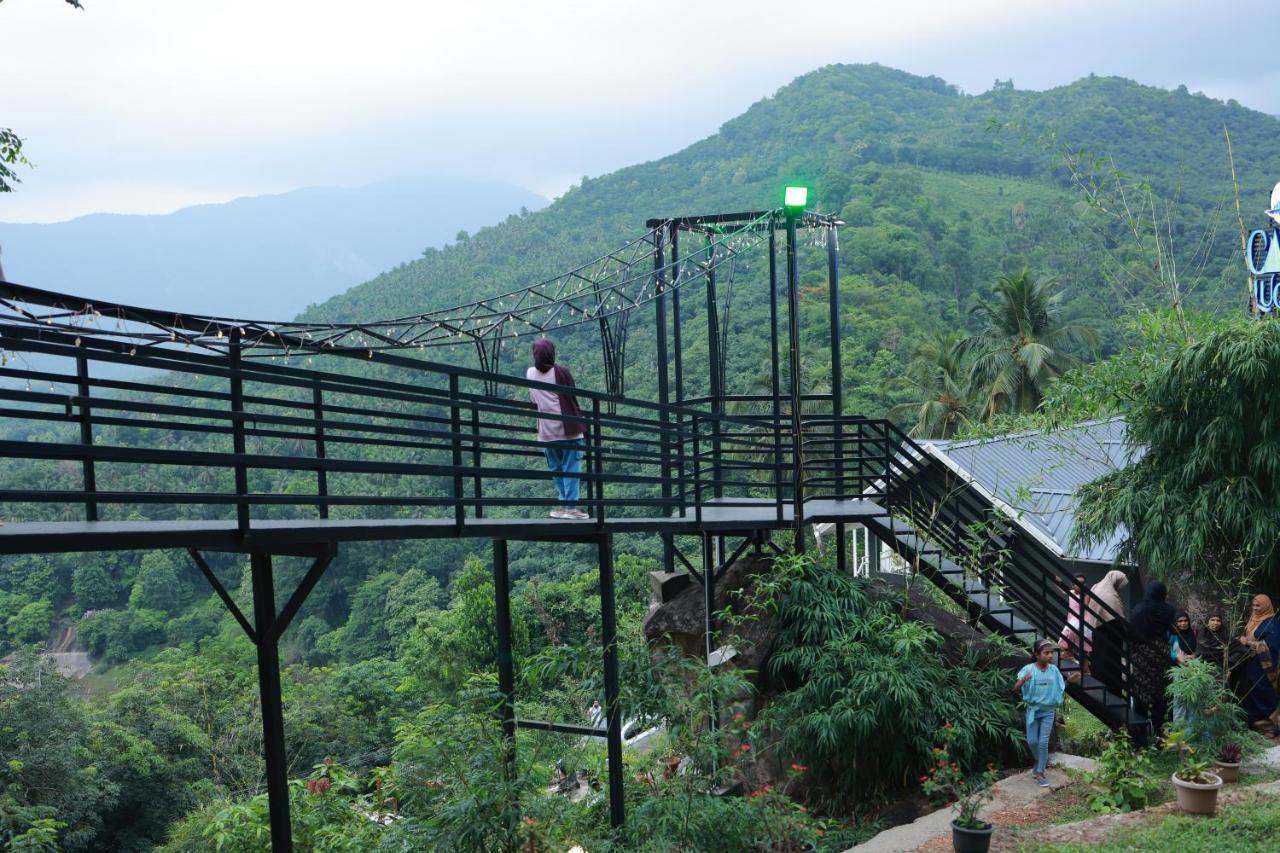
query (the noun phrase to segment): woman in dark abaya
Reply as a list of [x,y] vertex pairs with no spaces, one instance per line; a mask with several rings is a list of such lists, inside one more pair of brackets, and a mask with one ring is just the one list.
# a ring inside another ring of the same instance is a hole
[[1144,599],[1134,609],[1129,621],[1129,648],[1132,661],[1133,695],[1138,710],[1148,716],[1156,737],[1161,738],[1167,714],[1166,690],[1171,663],[1169,638],[1177,613],[1174,607],[1166,602],[1167,589],[1164,583],[1155,580],[1147,588]]
[[1277,724],[1280,720],[1280,676],[1276,673],[1280,659],[1280,624],[1271,599],[1266,594],[1258,594],[1253,600],[1249,619],[1239,641],[1247,656],[1243,669],[1242,681],[1245,692],[1242,704],[1252,728],[1274,738],[1277,733]]

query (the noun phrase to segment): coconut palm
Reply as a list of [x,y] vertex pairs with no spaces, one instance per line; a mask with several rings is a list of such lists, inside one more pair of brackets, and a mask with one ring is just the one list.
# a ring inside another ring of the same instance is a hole
[[889,417],[894,418],[904,415],[913,415],[916,423],[908,430],[911,436],[919,438],[951,438],[970,418],[970,395],[968,385],[968,364],[964,352],[965,334],[958,331],[938,331],[918,345],[906,372],[907,379],[919,390],[918,399],[896,405],[889,410]]
[[1048,385],[1080,360],[1069,351],[1080,346],[1094,346],[1097,340],[1096,332],[1090,327],[1061,321],[1060,304],[1063,295],[1049,279],[1039,280],[1026,268],[1015,273],[1000,276],[995,288],[997,298],[989,302],[981,299],[970,312],[983,321],[983,328],[961,346],[962,354],[972,359],[969,372],[970,386],[982,400],[982,417],[986,419],[1003,410],[1021,413],[1034,411],[1039,405]]

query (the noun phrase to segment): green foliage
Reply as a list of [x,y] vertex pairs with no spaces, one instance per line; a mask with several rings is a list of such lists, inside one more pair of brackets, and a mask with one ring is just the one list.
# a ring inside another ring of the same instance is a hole
[[22,150],[23,140],[12,130],[8,128],[0,128],[0,192],[13,192],[13,184],[21,181],[13,167],[23,165],[30,165]]
[[1174,729],[1187,744],[1194,745],[1203,755],[1214,756],[1224,747],[1233,744],[1238,747],[1250,738],[1243,711],[1235,694],[1223,681],[1222,670],[1207,660],[1192,658],[1171,669],[1167,694],[1174,707],[1183,709],[1187,716],[1185,720],[1174,723]]
[[1098,759],[1096,770],[1082,773],[1085,782],[1091,786],[1088,801],[1090,808],[1099,813],[1125,812],[1145,808],[1154,798],[1158,790],[1158,784],[1153,781],[1152,764],[1150,757],[1144,752],[1134,751],[1127,734],[1121,732],[1114,735],[1110,744]]
[[1145,448],[1145,455],[1134,464],[1103,477],[1081,490],[1076,536],[1083,541],[1099,541],[1119,529],[1126,529],[1125,556],[1141,561],[1162,576],[1205,581],[1233,597],[1260,572],[1274,570],[1276,558],[1275,518],[1280,516],[1280,438],[1272,427],[1280,415],[1280,395],[1272,378],[1280,368],[1280,324],[1238,322],[1228,324],[1154,367],[1138,391],[1138,403],[1128,417],[1130,444]]
[[19,644],[43,642],[47,639],[51,627],[53,612],[51,603],[42,599],[25,604],[7,619],[6,626],[7,632],[14,642]]
[[1017,272],[1000,276],[995,288],[997,301],[980,300],[971,311],[982,323],[980,331],[966,342],[963,352],[972,356],[970,372],[972,387],[983,397],[982,410],[987,417],[1005,410],[1022,413],[1034,411],[1039,405],[1049,384],[1078,361],[1071,349],[1096,344],[1098,335],[1092,328],[1078,323],[1065,323],[1061,317],[1062,291],[1056,291],[1051,281],[1038,279],[1026,268]]
[[135,578],[129,598],[129,607],[134,610],[156,610],[172,616],[182,610],[185,600],[185,589],[176,565],[165,551],[153,551],[143,556],[138,574]]
[[168,618],[163,610],[100,610],[79,624],[79,637],[91,653],[110,663],[122,662],[134,654],[163,639]]
[[953,759],[951,748],[956,736],[956,728],[950,723],[946,723],[934,736],[935,745],[931,751],[933,762],[925,776],[921,777],[921,791],[935,801],[944,804],[954,803],[957,814],[955,823],[963,828],[984,829],[990,824],[979,819],[978,814],[982,807],[994,798],[993,787],[998,777],[993,765],[988,765],[987,771],[975,776],[968,776]]
[[104,566],[98,560],[87,560],[75,568],[72,578],[72,592],[79,607],[84,610],[104,609],[118,603],[120,592],[118,585]]
[[792,579],[780,601],[777,632],[769,673],[791,689],[771,701],[761,719],[779,733],[787,747],[848,795],[864,795],[887,785],[889,779],[920,776],[933,764],[930,737],[943,723],[951,721],[956,729],[950,747],[958,763],[969,767],[995,753],[1014,736],[1013,711],[1003,673],[967,655],[955,662],[943,655],[942,638],[932,627],[904,619],[896,598],[807,558],[794,558]]

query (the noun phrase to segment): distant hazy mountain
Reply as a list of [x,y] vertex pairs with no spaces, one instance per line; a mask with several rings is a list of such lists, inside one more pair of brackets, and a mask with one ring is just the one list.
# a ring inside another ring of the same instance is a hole
[[0,224],[3,270],[10,281],[99,299],[151,307],[261,319],[286,319],[384,271],[453,240],[460,230],[472,231],[498,222],[523,208],[536,209],[546,205],[546,199],[513,185],[435,178],[420,178],[388,181],[354,189],[308,188],[282,194],[237,199],[226,203],[195,206],[164,215],[94,214],[55,224]]

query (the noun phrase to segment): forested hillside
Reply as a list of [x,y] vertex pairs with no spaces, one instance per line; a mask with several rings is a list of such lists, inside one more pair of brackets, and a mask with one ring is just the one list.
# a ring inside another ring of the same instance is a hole
[[[527,212],[414,259],[307,311],[308,318],[349,321],[406,315],[500,293],[561,273],[642,233],[649,217],[774,208],[786,183],[811,185],[811,208],[840,215],[846,409],[877,417],[892,412],[907,426],[923,388],[911,369],[916,352],[931,339],[984,330],[978,300],[996,301],[1025,270],[1061,295],[1061,320],[1097,333],[1081,337],[1069,354],[1085,361],[1122,352],[1131,342],[1129,321],[1143,309],[1200,308],[1221,314],[1244,312],[1246,292],[1224,128],[1230,131],[1246,226],[1255,228],[1280,168],[1273,142],[1280,120],[1198,95],[1094,76],[1047,92],[1022,92],[1004,84],[980,96],[964,95],[939,78],[922,78],[879,66],[832,66],[807,74],[723,125],[718,133],[671,156],[582,182],[544,210]],[[257,788],[250,652],[183,552],[148,554],[4,557],[0,566],[0,639],[7,648],[46,639],[55,629],[78,623],[80,638],[107,670],[92,677],[129,687],[67,717],[82,752],[44,756],[50,774],[65,774],[69,791],[95,790],[99,806],[71,794],[23,815],[30,821],[74,811],[76,836],[63,829],[68,848],[154,843],[169,822],[200,806],[179,835],[194,840],[206,827],[255,820],[243,800]],[[286,636],[290,740],[297,776],[329,754],[360,771],[389,759],[426,762],[428,733],[463,724],[440,710],[460,692],[481,704],[489,685],[467,678],[492,660],[492,589],[477,542],[451,541],[345,546]],[[581,716],[588,678],[581,655],[594,650],[592,555],[583,549],[513,548],[519,655],[545,715]],[[729,328],[728,392],[749,392],[768,365],[758,331],[768,320],[758,263],[735,284]],[[826,371],[826,253],[809,243],[802,249],[802,330],[807,374],[820,382]],[[656,541],[626,540],[619,592],[627,636],[635,643]],[[635,312],[627,347],[629,396],[654,395],[652,317]],[[593,328],[558,335],[559,350],[584,387],[604,385]],[[684,305],[692,387],[702,381],[695,355],[705,350],[705,318],[697,298]],[[91,785],[91,755],[131,743],[130,759],[109,764],[113,787]],[[129,786],[136,775],[184,792],[179,798],[145,797]],[[243,563],[226,557],[213,566],[231,588],[243,578]],[[121,812],[137,813],[135,837],[107,832]],[[475,365],[473,349],[433,350],[431,357]],[[522,374],[527,359],[524,341],[505,357],[504,369]],[[14,710],[39,721],[38,697],[14,695]],[[32,470],[14,465],[4,475],[19,484]],[[174,699],[160,714],[152,686]],[[400,376],[375,360],[359,368]],[[295,581],[302,568],[286,563],[280,574]],[[217,313],[240,317],[241,306],[227,303]],[[512,497],[543,484],[508,485]],[[630,650],[631,666],[647,659],[642,648]],[[172,473],[154,472],[158,489]],[[50,692],[48,703],[74,702]]]

